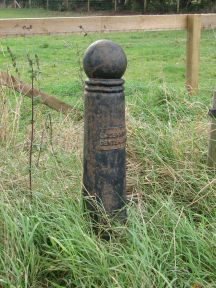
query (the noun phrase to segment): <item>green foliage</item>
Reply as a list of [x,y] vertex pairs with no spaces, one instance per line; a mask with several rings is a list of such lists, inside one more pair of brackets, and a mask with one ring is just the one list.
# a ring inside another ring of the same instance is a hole
[[[147,0],[147,8],[146,13],[154,13],[158,14],[169,13],[175,13],[177,12],[178,0]],[[185,13],[190,12],[201,12],[202,10],[207,11],[212,11],[213,8],[214,10],[215,1],[211,0],[200,0],[195,1],[189,0],[179,0],[179,12]],[[142,0],[129,0],[131,1],[127,1],[127,7],[132,9],[135,10],[143,10],[144,8],[144,1]]]
[[[182,12],[180,13],[195,12],[214,12],[216,8],[214,0],[146,0],[147,6],[147,11],[144,13],[157,13],[155,14],[171,13]],[[49,2],[49,9],[57,11],[86,11],[88,5],[86,0],[53,0]],[[117,4],[118,10],[122,10],[143,11],[144,7],[144,0],[117,0]],[[114,10],[114,0],[90,0],[91,10],[101,10]],[[31,0],[31,8],[47,8],[47,0]],[[29,0],[22,0],[21,3],[24,8],[29,8]],[[10,5],[12,1],[7,0],[5,4]],[[177,7],[179,6],[179,12],[177,8]],[[179,5],[177,4],[179,1]]]

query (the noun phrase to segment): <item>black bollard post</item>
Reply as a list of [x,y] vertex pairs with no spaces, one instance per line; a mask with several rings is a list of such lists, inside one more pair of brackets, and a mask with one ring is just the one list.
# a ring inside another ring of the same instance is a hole
[[87,201],[87,208],[92,212],[94,220],[99,224],[103,221],[100,217],[102,216],[97,207],[102,208],[111,219],[115,219],[123,223],[126,219],[126,211],[125,207],[126,193],[125,149],[126,141],[125,114],[125,101],[123,84],[124,80],[121,79],[127,67],[127,60],[124,52],[121,47],[111,41],[105,40],[99,40],[92,44],[86,51],[83,62],[84,69],[89,79],[85,83],[85,106],[84,129],[84,172],[83,176],[84,196]]
[[214,91],[213,100],[213,105],[212,109],[210,109],[208,114],[211,118],[210,128],[209,135],[208,155],[207,158],[207,164],[210,169],[216,169],[216,91]]

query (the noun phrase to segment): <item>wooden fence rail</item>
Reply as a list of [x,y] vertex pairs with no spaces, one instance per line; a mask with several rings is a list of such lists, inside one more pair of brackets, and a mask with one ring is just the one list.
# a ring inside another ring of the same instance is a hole
[[199,53],[201,29],[212,29],[216,28],[216,14],[183,14],[181,15],[145,15],[123,16],[103,16],[81,17],[68,17],[48,18],[0,19],[0,37],[11,36],[22,36],[48,34],[59,34],[87,32],[120,32],[141,31],[174,30],[188,30],[187,51],[186,80],[187,87],[191,93],[196,93],[198,89],[199,57]]

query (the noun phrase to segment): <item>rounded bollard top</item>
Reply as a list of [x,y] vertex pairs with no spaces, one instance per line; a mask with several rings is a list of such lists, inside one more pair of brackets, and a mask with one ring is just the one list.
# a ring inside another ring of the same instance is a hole
[[125,54],[123,50],[120,46],[113,42],[109,40],[98,40],[89,46],[85,53],[83,61],[83,65],[85,73],[89,78],[106,79],[120,79],[123,75],[126,69],[127,65],[127,59]]

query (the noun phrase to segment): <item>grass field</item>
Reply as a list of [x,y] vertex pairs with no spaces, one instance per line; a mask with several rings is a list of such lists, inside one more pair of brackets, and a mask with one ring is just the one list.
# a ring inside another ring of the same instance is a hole
[[26,8],[19,9],[7,8],[0,8],[0,19],[3,18],[32,18],[53,17],[68,17],[85,16],[89,15],[90,16],[101,15],[105,15],[114,14],[114,11],[88,11],[90,12],[84,11],[56,11],[48,10],[41,8],[34,8],[30,9]]
[[[27,83],[31,82],[27,54],[34,58],[37,53],[39,60],[40,74],[34,85],[83,111],[83,82],[85,78],[81,65],[83,53],[90,43],[101,38],[111,39],[123,46],[128,58],[128,67],[125,77],[126,108],[128,140],[127,145],[127,169],[128,223],[124,226],[116,224],[110,241],[105,241],[92,232],[90,223],[83,212],[81,195],[83,123],[73,115],[63,116],[35,102],[35,130],[32,173],[33,179],[33,191],[29,192],[29,153],[31,126],[31,104],[29,99],[5,88],[1,88],[0,99],[0,235],[0,286],[9,288],[46,287],[103,287],[120,288],[131,287],[156,288],[169,287],[212,288],[216,287],[215,263],[216,259],[216,215],[215,196],[216,180],[214,171],[207,170],[206,163],[208,139],[208,112],[215,83],[216,52],[215,47],[216,40],[214,31],[203,31],[201,49],[200,94],[190,97],[184,87],[186,32],[171,32],[120,33],[59,36],[41,36],[0,39],[1,48],[0,61],[1,70],[9,72]],[[12,50],[14,60],[8,55],[7,46]]]

